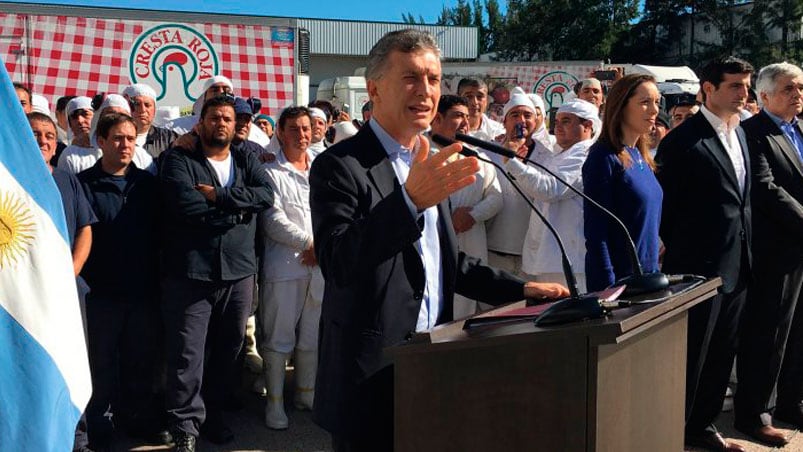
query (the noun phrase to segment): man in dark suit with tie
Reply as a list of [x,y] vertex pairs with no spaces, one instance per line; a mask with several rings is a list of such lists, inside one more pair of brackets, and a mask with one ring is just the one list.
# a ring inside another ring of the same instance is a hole
[[474,157],[448,162],[448,158],[460,149],[460,145],[447,146],[436,155],[429,155],[429,142],[421,135],[436,114],[440,91],[441,68],[437,43],[430,34],[411,29],[388,33],[371,50],[365,76],[373,108],[372,119],[353,137],[335,145],[317,157],[310,171],[311,206],[316,254],[326,281],[321,318],[319,361],[313,419],[332,434],[334,451],[388,451],[393,449],[393,367],[382,351],[385,347],[403,344],[412,332],[425,330],[451,319],[454,292],[485,302],[497,303],[531,297],[562,296],[568,293],[565,287],[553,284],[526,283],[507,273],[486,267],[478,260],[458,252],[448,207],[448,195],[473,182],[479,164]]
[[688,273],[722,278],[723,284],[718,294],[710,301],[693,307],[689,312],[686,402],[686,444],[721,451],[739,451],[744,449],[735,443],[724,440],[713,424],[721,409],[737,346],[737,331],[750,272],[751,209],[750,204],[750,162],[743,131],[739,125],[739,115],[747,98],[752,68],[748,63],[733,57],[713,60],[703,68],[700,79],[705,101],[701,111],[670,132],[660,144],[656,157],[659,167],[657,175],[664,192],[663,210],[660,233],[666,249],[662,271],[669,273]]
[[[758,75],[756,87],[764,109],[743,123],[748,143],[753,171],[752,197],[755,214],[753,221],[753,268],[754,280],[749,290],[741,327],[737,362],[738,388],[734,401],[736,428],[769,445],[782,446],[788,443],[782,432],[772,426],[773,407],[777,418],[803,428],[803,317],[799,303],[803,281],[803,245],[800,240],[803,229],[803,134],[797,116],[803,108],[803,71],[792,63],[777,63],[763,68]],[[777,383],[777,404],[774,395]]]

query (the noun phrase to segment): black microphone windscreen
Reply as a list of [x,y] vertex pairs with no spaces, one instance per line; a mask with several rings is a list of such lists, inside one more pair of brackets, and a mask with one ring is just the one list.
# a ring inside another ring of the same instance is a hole
[[[440,146],[448,146],[452,144],[456,143],[456,141],[448,138],[439,134],[431,134],[431,140]],[[479,157],[479,154],[474,150],[463,147],[459,153],[466,157]]]
[[515,158],[517,157],[516,153],[496,143],[485,141],[469,135],[460,133],[456,133],[455,135],[457,139],[464,142],[496,154],[509,158]]

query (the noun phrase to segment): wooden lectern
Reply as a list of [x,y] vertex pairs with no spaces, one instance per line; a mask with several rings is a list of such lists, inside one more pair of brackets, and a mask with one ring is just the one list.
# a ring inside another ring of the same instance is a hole
[[[463,331],[463,320],[445,324],[415,338],[413,343],[389,349],[395,368],[395,452],[458,451],[506,452],[553,451],[679,452],[683,450],[687,309],[715,295],[721,281],[717,278],[683,292],[669,294],[664,301],[617,309],[607,318],[541,328],[528,321],[501,326],[489,326]],[[523,307],[524,301],[493,310],[497,312]]]

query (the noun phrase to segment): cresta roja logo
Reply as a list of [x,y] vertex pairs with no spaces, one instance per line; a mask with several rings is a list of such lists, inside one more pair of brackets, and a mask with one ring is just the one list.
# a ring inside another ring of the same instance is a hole
[[547,105],[548,110],[554,107],[559,107],[563,102],[578,80],[575,76],[567,72],[561,71],[551,71],[540,77],[532,90],[541,97]]
[[219,64],[217,55],[211,43],[206,36],[191,27],[180,24],[164,24],[146,30],[136,38],[131,49],[129,60],[129,70],[132,83],[145,83],[156,89],[157,101],[164,105],[186,105],[192,103],[199,95],[205,80],[219,73]]

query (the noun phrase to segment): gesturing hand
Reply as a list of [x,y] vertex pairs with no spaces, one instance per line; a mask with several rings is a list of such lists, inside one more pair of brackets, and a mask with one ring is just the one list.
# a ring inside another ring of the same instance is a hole
[[437,204],[458,190],[473,183],[476,179],[474,175],[479,169],[479,163],[476,158],[472,157],[460,159],[447,163],[448,158],[462,149],[462,145],[459,142],[443,148],[435,155],[429,156],[430,145],[428,140],[423,136],[419,136],[419,148],[413,159],[405,186],[408,195],[415,206],[420,211]]

